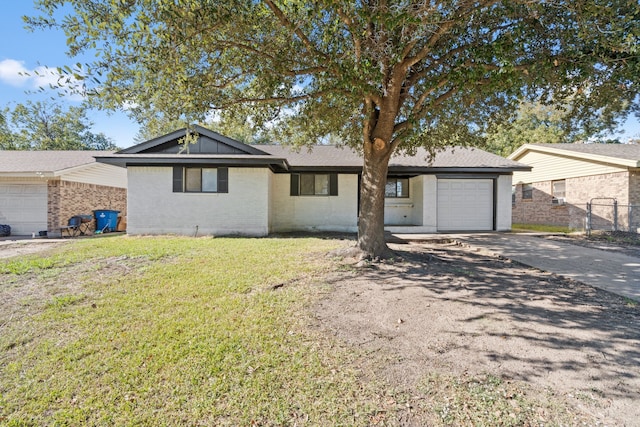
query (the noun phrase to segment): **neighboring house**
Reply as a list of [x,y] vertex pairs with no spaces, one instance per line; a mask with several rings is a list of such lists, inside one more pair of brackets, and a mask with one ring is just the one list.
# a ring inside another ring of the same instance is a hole
[[6,224],[12,227],[12,235],[29,235],[47,230],[50,237],[60,235],[60,227],[66,226],[70,217],[81,214],[91,215],[93,210],[106,209],[120,210],[126,216],[126,172],[117,167],[96,162],[94,156],[106,153],[99,151],[0,151],[0,224]]
[[[201,127],[197,127],[198,141],[181,154],[179,140],[186,134],[184,129],[140,144],[113,154],[97,157],[99,162],[126,167],[128,175],[128,207],[127,230],[129,234],[240,235],[263,236],[273,232],[304,231],[357,231],[360,177],[363,158],[351,149],[319,145],[293,152],[287,147],[275,145],[246,145]],[[509,230],[511,225],[511,175],[514,170],[528,170],[527,166],[476,149],[457,148],[439,153],[432,164],[428,164],[426,151],[420,151],[412,157],[392,157],[386,189],[385,222],[389,230],[408,232],[425,232],[475,230]]]
[[[608,205],[615,199],[620,206],[640,204],[640,145],[622,144],[526,144],[510,155],[509,159],[524,163],[532,167],[532,171],[518,171],[514,173],[514,193],[513,222],[557,225],[580,229],[585,227],[587,203]],[[600,218],[611,222],[612,218]],[[601,215],[609,217],[610,213]]]

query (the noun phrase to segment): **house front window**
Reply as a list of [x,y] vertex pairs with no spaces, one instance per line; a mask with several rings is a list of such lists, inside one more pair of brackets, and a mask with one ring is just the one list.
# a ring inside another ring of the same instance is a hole
[[385,188],[385,198],[409,198],[409,178],[388,178]]
[[295,173],[291,175],[291,185],[290,196],[338,196],[338,178],[336,173]]
[[204,193],[228,193],[228,168],[224,167],[211,168],[205,167],[182,167],[176,166],[173,170],[173,192]]
[[300,195],[329,195],[329,174],[300,174]]
[[522,187],[522,199],[525,200],[529,200],[533,199],[533,184],[523,184]]
[[217,192],[217,168],[185,168],[185,192]]

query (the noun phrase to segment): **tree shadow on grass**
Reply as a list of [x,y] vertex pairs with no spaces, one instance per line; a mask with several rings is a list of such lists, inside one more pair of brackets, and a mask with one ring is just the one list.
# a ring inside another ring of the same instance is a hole
[[[355,343],[380,348],[384,347],[401,354],[403,362],[424,367],[425,372],[437,368],[457,372],[487,372],[569,392],[580,391],[605,396],[609,399],[632,399],[640,394],[640,308],[630,300],[584,284],[508,261],[451,245],[421,245],[394,246],[403,257],[401,262],[377,265],[356,271],[330,303],[335,307],[326,310],[325,317],[336,333]],[[343,319],[328,319],[329,314]]]

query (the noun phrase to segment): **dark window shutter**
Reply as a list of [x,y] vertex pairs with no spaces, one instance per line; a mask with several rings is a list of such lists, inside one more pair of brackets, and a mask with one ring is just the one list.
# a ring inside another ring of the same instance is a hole
[[173,192],[182,192],[184,191],[183,186],[183,167],[174,166],[173,169]]
[[290,177],[291,177],[290,186],[290,195],[293,196],[298,196],[299,194],[299,181],[300,177],[299,174],[291,174]]
[[228,168],[226,167],[220,167],[218,168],[217,169],[217,175],[218,181],[217,183],[218,193],[228,193]]
[[329,176],[329,195],[332,196],[337,196],[338,194],[338,174],[336,173],[331,173]]

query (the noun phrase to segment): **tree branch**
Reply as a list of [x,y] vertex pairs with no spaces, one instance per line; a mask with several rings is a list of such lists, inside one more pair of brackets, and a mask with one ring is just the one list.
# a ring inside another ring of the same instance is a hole
[[324,59],[328,61],[330,59],[324,54],[320,52],[316,49],[314,45],[302,30],[296,25],[288,19],[280,8],[271,0],[264,0],[264,1],[281,23],[296,35],[301,41],[310,53],[314,53],[320,55]]
[[468,14],[470,11],[484,8],[491,5],[498,3],[499,0],[485,0],[475,7],[473,1],[470,1],[462,6],[453,14],[456,15],[456,19],[451,19],[443,23],[438,29],[427,41],[425,45],[415,56],[407,58],[401,62],[402,66],[407,69],[426,58],[426,57],[432,49],[445,34],[459,21],[460,21],[462,16]]

